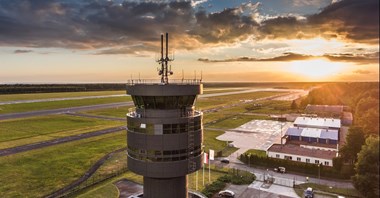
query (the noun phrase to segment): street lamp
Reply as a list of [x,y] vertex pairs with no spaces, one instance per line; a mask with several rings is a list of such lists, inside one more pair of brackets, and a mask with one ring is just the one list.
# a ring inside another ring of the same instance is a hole
[[249,168],[250,166],[250,160],[251,154],[248,154]]
[[318,163],[318,174],[319,182],[318,182],[320,185],[320,165],[322,165]]

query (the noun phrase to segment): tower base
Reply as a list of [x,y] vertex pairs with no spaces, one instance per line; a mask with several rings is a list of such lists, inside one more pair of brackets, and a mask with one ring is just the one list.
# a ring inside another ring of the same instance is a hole
[[144,194],[143,197],[146,198],[186,198],[188,197],[187,186],[187,176],[181,176],[183,177],[167,178],[156,178],[144,177],[143,179],[144,185],[143,190]]

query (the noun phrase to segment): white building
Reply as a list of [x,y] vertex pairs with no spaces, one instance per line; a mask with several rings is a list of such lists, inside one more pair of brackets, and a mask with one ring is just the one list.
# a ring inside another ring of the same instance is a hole
[[333,166],[333,162],[332,159],[337,156],[337,151],[317,149],[313,149],[301,147],[297,145],[289,144],[273,144],[267,151],[267,156],[273,158],[284,159],[306,163],[321,164],[325,166]]
[[268,157],[297,161],[306,163],[321,164],[327,166],[333,166],[333,158],[338,156],[339,136],[341,125],[341,120],[339,119],[315,117],[298,117],[294,123],[294,127],[288,128],[283,138],[286,138],[286,144],[274,144],[268,148],[267,153]]

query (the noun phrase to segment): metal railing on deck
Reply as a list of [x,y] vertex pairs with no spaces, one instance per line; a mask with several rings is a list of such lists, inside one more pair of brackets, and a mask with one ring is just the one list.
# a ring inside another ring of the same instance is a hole
[[[166,83],[162,83],[159,79],[130,79],[129,81],[128,79],[127,85],[131,85],[142,84],[148,85],[159,84],[163,85]],[[168,83],[168,84],[185,85],[198,85],[202,83],[202,80],[200,79],[170,79]]]

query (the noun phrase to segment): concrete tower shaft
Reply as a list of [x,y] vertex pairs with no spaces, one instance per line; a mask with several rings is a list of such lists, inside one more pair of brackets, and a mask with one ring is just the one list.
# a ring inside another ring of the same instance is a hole
[[127,86],[127,93],[131,95],[136,108],[127,114],[128,128],[127,138],[128,144],[128,168],[134,172],[144,176],[144,197],[163,197],[170,198],[187,197],[187,184],[186,175],[195,171],[202,167],[202,144],[203,140],[202,113],[194,109],[194,105],[197,95],[202,93],[203,86],[198,82],[166,84],[131,84]]

